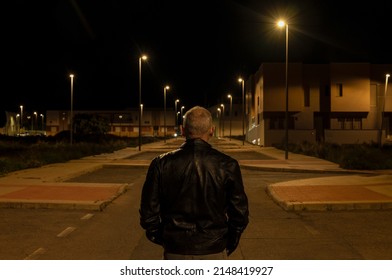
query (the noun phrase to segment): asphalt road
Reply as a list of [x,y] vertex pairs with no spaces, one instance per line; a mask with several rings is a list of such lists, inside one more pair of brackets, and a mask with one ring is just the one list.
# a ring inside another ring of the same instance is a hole
[[[36,259],[59,260],[126,260],[161,259],[161,248],[147,241],[139,225],[138,214],[140,191],[147,170],[146,167],[116,166],[109,166],[70,180],[74,182],[105,183],[130,183],[129,189],[101,212],[82,210],[27,209],[0,209],[0,242],[1,246],[0,259],[7,260]],[[232,259],[257,259],[284,260],[288,259],[307,260],[318,259],[322,260],[345,259],[392,260],[392,211],[378,211],[306,212],[287,212],[274,203],[264,190],[268,185],[276,182],[330,175],[326,174],[275,172],[268,172],[243,169],[244,182],[250,203],[250,224],[244,233],[238,250],[232,255]]]

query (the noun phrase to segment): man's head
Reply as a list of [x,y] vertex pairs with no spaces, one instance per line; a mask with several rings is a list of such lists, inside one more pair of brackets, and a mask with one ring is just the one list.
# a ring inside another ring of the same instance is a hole
[[207,141],[213,134],[214,130],[211,113],[205,108],[199,106],[195,106],[186,112],[184,116],[182,132],[183,136],[184,136],[188,139],[196,138],[200,138]]

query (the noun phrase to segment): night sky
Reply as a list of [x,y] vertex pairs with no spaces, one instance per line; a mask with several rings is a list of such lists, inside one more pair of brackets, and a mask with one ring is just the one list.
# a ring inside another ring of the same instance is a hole
[[255,72],[263,62],[285,62],[285,32],[276,27],[277,18],[286,18],[289,25],[289,62],[319,63],[346,62],[392,63],[391,39],[392,27],[390,14],[392,2],[375,0],[366,2],[366,6],[357,1],[301,0],[283,1],[185,0],[181,1],[135,0],[112,1],[88,0],[63,0],[27,1],[13,0],[2,3],[1,31],[2,43],[1,59],[2,70],[0,114],[6,110],[17,112],[22,104],[26,111],[66,110],[70,109],[70,73],[74,73],[74,110],[121,110],[138,106],[138,60],[141,54],[147,54],[150,59],[142,64],[142,102],[146,108],[163,106],[163,87],[168,83],[171,87],[167,94],[167,105],[173,108],[176,97],[188,108],[194,105],[209,106],[225,100],[228,92],[240,96],[241,91],[237,76],[247,77]]

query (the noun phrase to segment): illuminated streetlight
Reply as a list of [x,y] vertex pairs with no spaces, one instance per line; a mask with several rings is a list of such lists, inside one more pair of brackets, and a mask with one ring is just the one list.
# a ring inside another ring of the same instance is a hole
[[170,88],[167,84],[164,88],[164,143],[166,143],[166,94],[167,90],[171,89]]
[[183,120],[184,116],[183,111],[185,108],[185,106],[182,106],[181,108],[181,112],[180,116],[181,120],[181,124],[183,124]]
[[41,118],[41,129],[44,133],[44,116],[41,112],[40,116]]
[[224,104],[221,104],[222,110],[222,137],[224,137],[224,130],[225,114],[225,108]]
[[177,131],[178,127],[177,129],[178,126],[178,116],[177,109],[177,105],[180,101],[181,100],[177,99],[175,101],[175,111],[174,109],[175,117],[175,125]]
[[277,25],[281,28],[285,27],[286,32],[285,61],[285,97],[286,101],[285,108],[285,158],[287,161],[288,157],[288,124],[289,126],[288,117],[288,24],[286,23],[282,20],[278,21]]
[[245,123],[245,109],[244,92],[244,80],[241,78],[239,78],[238,81],[239,82],[241,83],[242,93],[242,132],[243,144],[244,146],[245,136],[245,129],[244,131]]
[[230,127],[229,140],[231,141],[232,124],[232,97],[230,94],[227,96],[230,100],[230,108],[229,112],[230,122]]
[[38,124],[37,117],[37,112],[33,112],[33,113],[35,117],[35,127],[34,124],[34,117],[32,120],[32,130],[36,130],[34,128],[38,127],[38,126],[37,122]]
[[[379,134],[379,147],[383,146],[382,145],[382,130],[384,126],[384,121],[385,107],[387,91],[388,83],[388,79],[390,76],[390,74],[386,74],[385,77],[385,82],[384,97],[382,109],[381,116],[381,122]],[[387,129],[385,129],[385,134],[387,133]]]
[[122,134],[122,128],[123,130],[122,125],[122,120],[123,116],[121,115],[119,115],[120,127],[120,137]]
[[[20,130],[22,129],[23,129],[23,105],[20,105],[20,113],[21,111],[20,118]],[[21,132],[21,131],[18,131],[20,132]]]
[[71,74],[69,76],[71,80],[71,103],[70,120],[70,143],[72,146],[73,142],[73,80],[74,76],[75,75]]
[[217,108],[218,116],[218,137],[220,136],[221,132],[221,109],[219,108]]
[[139,58],[139,151],[141,151],[142,140],[141,131],[141,127],[142,111],[142,107],[141,90],[141,70],[142,60],[146,60],[147,58],[147,56],[143,55],[140,57]]

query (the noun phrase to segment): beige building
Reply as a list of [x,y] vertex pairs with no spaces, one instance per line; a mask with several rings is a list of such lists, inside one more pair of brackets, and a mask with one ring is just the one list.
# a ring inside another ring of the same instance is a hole
[[[109,125],[109,133],[118,136],[137,137],[139,134],[139,112],[136,108],[128,110],[120,111],[74,111],[72,115],[85,114],[98,115],[108,121]],[[142,111],[141,128],[141,136],[165,136],[165,114],[163,109],[149,109]],[[62,131],[70,129],[70,111],[56,111],[47,111],[46,120],[46,132],[48,136],[52,135],[53,136]],[[176,132],[176,127],[178,127],[180,119],[179,115],[174,113],[173,108],[167,108],[166,113],[166,137],[173,136]],[[178,118],[176,122],[176,117]]]
[[[392,88],[387,86],[386,74],[392,72],[392,65],[383,65],[364,63],[342,63],[320,64],[289,63],[288,70],[288,143],[300,143],[305,141],[313,143],[320,142],[326,142],[339,144],[350,143],[374,143],[392,141]],[[245,97],[246,141],[262,146],[270,146],[276,143],[284,143],[286,134],[285,120],[286,122],[285,63],[265,63],[260,66],[259,70],[247,80]]]

